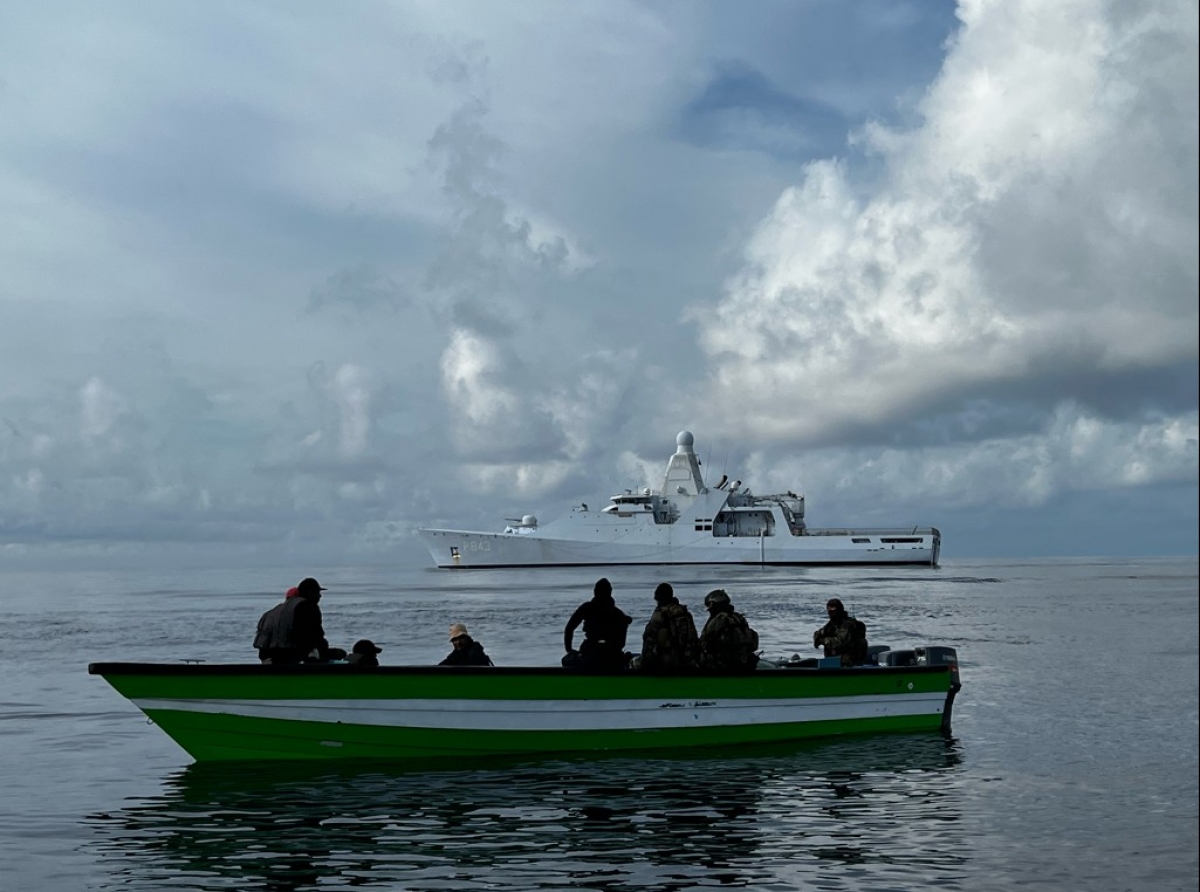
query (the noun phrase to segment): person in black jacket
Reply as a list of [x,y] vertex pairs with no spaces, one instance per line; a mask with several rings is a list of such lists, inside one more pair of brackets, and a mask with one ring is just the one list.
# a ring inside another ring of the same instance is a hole
[[346,663],[364,668],[373,668],[379,666],[378,654],[382,652],[382,648],[378,646],[368,639],[361,639],[356,641],[346,659]]
[[[633,620],[615,605],[609,580],[602,578],[595,582],[592,599],[580,605],[571,616],[564,629],[564,646],[566,653],[562,661],[564,666],[601,670],[623,669],[628,667],[628,658],[624,651],[628,627]],[[584,640],[577,652],[573,646],[573,635],[579,624],[583,624]]]
[[461,623],[455,623],[450,626],[450,641],[454,650],[438,665],[447,666],[490,666],[494,665],[480,643],[476,641],[468,634],[467,627]]
[[832,598],[827,602],[826,609],[829,621],[813,633],[814,647],[823,650],[826,657],[840,656],[841,666],[853,666],[862,665],[867,660],[868,648],[865,624],[849,615],[840,599]]
[[319,601],[324,590],[315,579],[310,577],[301,581],[297,587],[297,594],[285,600],[263,614],[258,623],[254,644],[261,662],[273,664],[294,664],[304,662],[323,662],[345,658],[344,649],[330,647],[325,636]]

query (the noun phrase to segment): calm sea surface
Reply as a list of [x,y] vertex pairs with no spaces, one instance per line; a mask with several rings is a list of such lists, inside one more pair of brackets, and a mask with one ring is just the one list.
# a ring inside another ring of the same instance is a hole
[[436,770],[199,766],[101,679],[85,674],[89,661],[248,661],[255,622],[299,577],[313,573],[330,589],[322,603],[331,643],[348,647],[358,636],[374,638],[386,663],[433,663],[445,656],[447,624],[464,620],[498,664],[557,664],[564,620],[590,593],[597,571],[440,571],[422,568],[289,568],[278,571],[160,574],[103,572],[3,573],[0,652],[0,890],[44,890],[659,890],[1196,890],[1198,881],[1198,560],[1181,559],[948,562],[939,569],[612,569],[616,601],[636,619],[631,641],[649,616],[654,585],[666,578],[697,615],[706,591],[723,586],[758,631],[767,656],[812,655],[810,640],[828,597],[838,595],[867,624],[872,643],[947,643],[959,649],[964,687],[956,702],[953,738],[927,735],[846,739],[758,750],[683,753],[665,757],[470,764]]

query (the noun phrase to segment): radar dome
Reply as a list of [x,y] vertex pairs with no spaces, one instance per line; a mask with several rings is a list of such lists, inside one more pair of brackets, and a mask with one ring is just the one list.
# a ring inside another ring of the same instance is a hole
[[689,452],[694,444],[694,438],[691,432],[686,430],[681,432],[677,436],[677,447],[685,447]]

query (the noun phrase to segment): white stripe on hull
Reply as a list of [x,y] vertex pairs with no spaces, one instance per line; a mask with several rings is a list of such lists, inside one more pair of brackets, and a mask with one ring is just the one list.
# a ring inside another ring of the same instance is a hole
[[795,699],[695,700],[603,700],[583,701],[461,700],[450,703],[420,699],[297,701],[140,699],[132,701],[143,711],[169,710],[282,720],[430,729],[490,731],[564,731],[623,730],[762,725],[884,717],[940,714],[946,698],[945,692]]

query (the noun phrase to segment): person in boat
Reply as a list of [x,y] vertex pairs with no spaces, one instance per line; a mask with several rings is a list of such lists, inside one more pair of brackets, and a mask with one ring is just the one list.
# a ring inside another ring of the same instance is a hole
[[758,665],[758,634],[749,625],[744,615],[734,610],[729,594],[722,589],[716,589],[705,595],[704,604],[710,614],[700,635],[701,654],[700,659],[702,668],[717,671],[751,671]]
[[378,654],[382,652],[381,648],[368,639],[356,641],[346,659],[346,663],[363,667],[379,667]]
[[[594,586],[592,599],[583,603],[573,612],[564,629],[564,646],[566,653],[562,661],[564,666],[600,670],[610,670],[627,668],[629,659],[624,650],[629,626],[633,619],[616,606],[612,593],[612,586],[607,578],[600,578]],[[577,652],[573,645],[574,631],[582,624],[585,638]]]
[[691,670],[698,668],[700,643],[695,624],[688,608],[677,599],[670,584],[663,581],[656,588],[654,594],[656,607],[643,633],[641,654],[636,666],[643,670],[664,670],[668,671]]
[[462,623],[452,623],[449,629],[449,639],[453,649],[449,655],[438,664],[442,666],[493,666],[493,662],[485,652],[481,644],[473,639],[468,633],[467,627]]
[[840,599],[831,597],[826,606],[828,622],[814,632],[814,648],[823,649],[825,657],[841,657],[841,666],[852,666],[861,665],[866,662],[868,653],[868,644],[865,624],[849,615]]
[[324,589],[316,579],[310,577],[300,581],[295,597],[287,597],[279,604],[264,613],[259,620],[254,641],[261,662],[275,664],[292,664],[304,662],[325,662],[343,659],[346,655],[345,649],[330,647],[324,633],[322,615],[319,604]]

